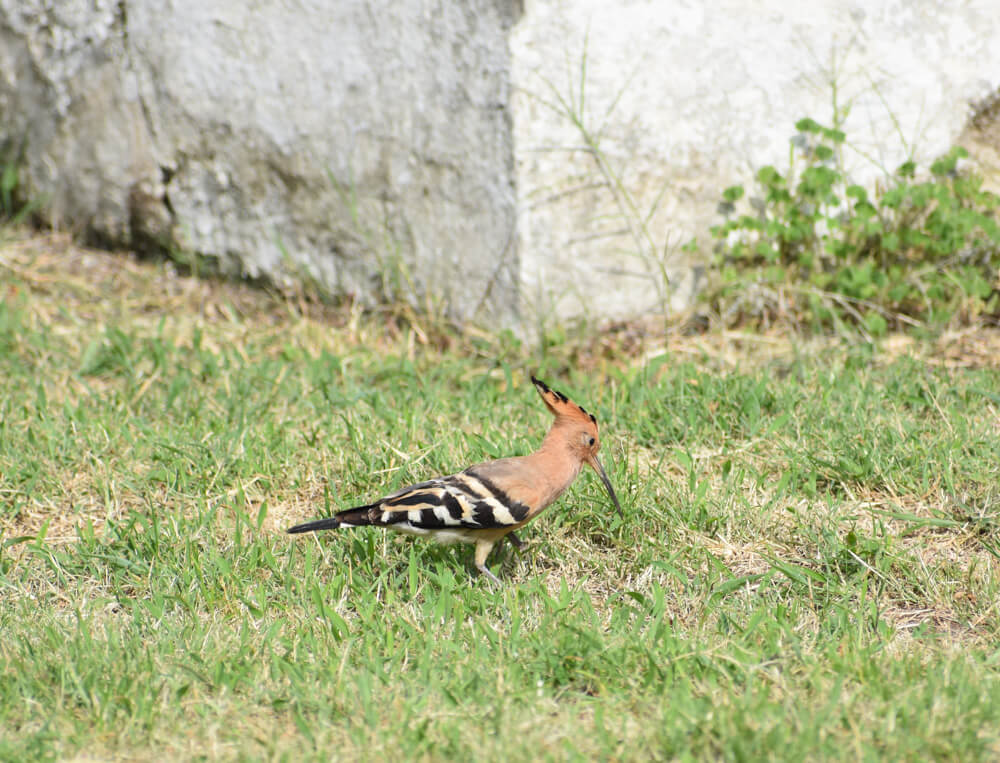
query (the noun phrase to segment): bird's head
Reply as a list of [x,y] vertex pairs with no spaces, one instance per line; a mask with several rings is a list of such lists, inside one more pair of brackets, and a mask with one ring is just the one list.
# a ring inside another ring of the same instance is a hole
[[571,401],[563,394],[551,388],[544,382],[532,375],[531,379],[546,406],[556,418],[554,428],[559,437],[580,461],[589,465],[600,477],[619,515],[624,518],[617,496],[597,456],[600,444],[596,417],[581,406]]

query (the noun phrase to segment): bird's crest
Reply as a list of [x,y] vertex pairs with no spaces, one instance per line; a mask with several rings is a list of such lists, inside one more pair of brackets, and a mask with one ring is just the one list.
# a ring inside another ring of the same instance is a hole
[[571,401],[562,393],[549,387],[546,383],[531,375],[531,380],[536,387],[547,408],[558,418],[564,417],[584,421],[588,421],[596,426],[596,420],[595,416],[579,405]]

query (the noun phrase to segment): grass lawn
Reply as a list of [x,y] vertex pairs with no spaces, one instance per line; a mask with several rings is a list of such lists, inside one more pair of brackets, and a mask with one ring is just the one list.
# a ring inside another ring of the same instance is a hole
[[[0,249],[0,759],[534,760],[539,759],[997,759],[1000,748],[1000,332],[981,330],[921,341],[892,336],[879,346],[773,336],[632,337],[623,331],[593,339],[523,345],[507,335],[447,334],[397,320],[175,275],[168,266],[75,249],[64,238],[9,240]],[[442,547],[369,528],[290,538],[286,526],[371,500],[397,487],[497,456],[527,453],[539,443],[551,420],[527,378],[532,371],[598,415],[604,463],[626,511],[622,523],[590,470],[525,532],[526,552],[501,545],[488,562],[505,585],[493,588],[471,570],[471,546]]]

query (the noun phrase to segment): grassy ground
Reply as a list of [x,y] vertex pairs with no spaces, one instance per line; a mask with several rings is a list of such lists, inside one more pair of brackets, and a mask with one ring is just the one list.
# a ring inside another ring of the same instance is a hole
[[[657,340],[620,331],[589,343],[525,346],[507,336],[447,335],[292,299],[179,277],[167,268],[73,249],[62,239],[7,242],[0,260],[0,759],[467,759],[996,759],[1000,754],[1000,436],[1000,336],[983,330],[923,343],[894,337],[879,348],[728,334]],[[603,459],[627,514],[621,523],[590,472],[521,536],[532,545],[520,555],[505,545],[489,561],[506,586],[497,591],[474,576],[468,547],[440,547],[368,529],[293,539],[282,532],[292,523],[371,499],[392,488],[501,454],[525,453],[538,443],[550,420],[526,377],[532,370],[597,414],[602,427]]]

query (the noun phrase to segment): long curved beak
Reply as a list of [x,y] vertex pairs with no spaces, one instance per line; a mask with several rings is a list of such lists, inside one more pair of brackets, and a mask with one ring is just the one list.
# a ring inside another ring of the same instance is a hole
[[624,520],[624,516],[621,507],[611,483],[600,462],[596,456],[592,456],[586,461],[597,473],[602,481],[620,517]]

